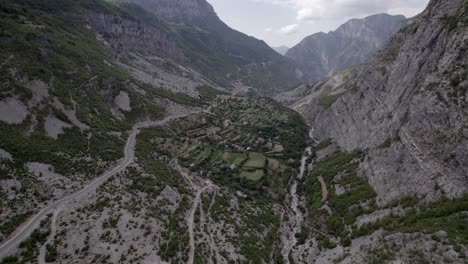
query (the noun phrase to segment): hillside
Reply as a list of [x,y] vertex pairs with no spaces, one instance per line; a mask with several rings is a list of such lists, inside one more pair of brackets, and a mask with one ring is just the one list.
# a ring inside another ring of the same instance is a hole
[[404,16],[393,16],[386,14],[378,14],[361,19],[353,19],[340,26],[337,30],[326,33],[320,32],[307,37],[295,46],[288,50],[286,56],[298,62],[301,66],[312,79],[319,82],[335,73],[352,66],[364,63],[384,45],[394,32],[398,31],[405,23],[406,20]]

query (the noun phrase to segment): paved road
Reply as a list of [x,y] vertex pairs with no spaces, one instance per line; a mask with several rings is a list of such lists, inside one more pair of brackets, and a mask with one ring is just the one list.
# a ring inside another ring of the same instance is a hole
[[61,199],[47,206],[37,213],[37,214],[30,218],[12,234],[15,234],[0,244],[0,260],[5,257],[15,252],[14,251],[21,242],[29,237],[32,232],[38,227],[42,219],[48,214],[62,207],[71,202],[78,202],[80,199],[85,198],[91,193],[95,192],[100,186],[116,174],[123,171],[134,161],[135,155],[134,150],[136,139],[140,129],[150,127],[163,125],[172,120],[190,115],[191,113],[188,114],[173,116],[167,118],[161,121],[149,121],[136,124],[131,131],[126,143],[124,150],[124,158],[114,167],[97,178],[88,185],[79,191],[67,197]]

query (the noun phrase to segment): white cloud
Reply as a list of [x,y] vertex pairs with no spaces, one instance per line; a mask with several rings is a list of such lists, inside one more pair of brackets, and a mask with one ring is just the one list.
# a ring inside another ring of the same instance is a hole
[[252,0],[254,1],[268,3],[294,9],[297,15],[296,18],[298,23],[299,22],[310,20],[329,19],[355,18],[378,13],[395,13],[395,11],[401,11],[404,15],[411,16],[415,15],[423,9],[429,0]]
[[297,32],[299,25],[300,24],[293,24],[285,26],[281,28],[280,28],[279,32],[283,34],[289,35]]
[[[271,17],[273,22],[263,27],[257,37],[265,40],[270,44],[274,46],[279,46],[285,44],[289,46],[293,46],[305,37],[317,32],[327,32],[330,30],[334,30],[340,25],[352,18],[361,18],[380,13],[387,13],[395,15],[400,14],[410,17],[422,12],[430,0],[244,0],[242,1],[260,2],[264,4],[275,6],[276,11],[284,9],[285,16],[281,18],[275,17]],[[269,12],[267,8],[263,10],[257,12]],[[282,27],[280,25],[287,25]]]

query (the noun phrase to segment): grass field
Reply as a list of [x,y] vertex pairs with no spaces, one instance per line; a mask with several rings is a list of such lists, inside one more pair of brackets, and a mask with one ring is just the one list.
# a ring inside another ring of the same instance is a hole
[[225,161],[229,161],[229,162],[234,164],[237,166],[239,166],[242,161],[247,157],[246,154],[242,153],[239,153],[225,152],[223,156],[223,158]]
[[245,178],[252,181],[259,181],[264,177],[264,173],[263,170],[257,170],[253,172],[243,171],[240,176],[240,177]]
[[251,168],[263,168],[265,164],[265,161],[266,159],[264,155],[259,153],[250,153],[249,158],[249,159],[244,165],[244,167]]

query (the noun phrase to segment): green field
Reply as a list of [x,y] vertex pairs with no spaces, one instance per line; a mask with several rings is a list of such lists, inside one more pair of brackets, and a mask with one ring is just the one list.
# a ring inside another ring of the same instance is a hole
[[235,153],[225,152],[224,155],[224,160],[228,161],[231,163],[237,165],[235,166],[239,166],[247,157],[245,153]]
[[253,172],[243,171],[240,176],[240,177],[245,178],[252,181],[259,181],[264,177],[264,173],[263,170],[257,170]]
[[264,155],[259,153],[250,153],[249,158],[249,159],[244,165],[244,167],[251,168],[263,168],[265,164],[265,161],[266,159]]

